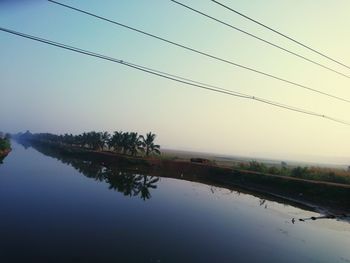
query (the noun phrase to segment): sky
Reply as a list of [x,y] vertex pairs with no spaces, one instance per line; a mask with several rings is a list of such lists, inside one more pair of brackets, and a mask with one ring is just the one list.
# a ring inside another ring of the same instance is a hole
[[[157,134],[157,142],[164,148],[218,153],[224,155],[236,155],[306,161],[350,163],[350,127],[324,119],[288,111],[253,101],[202,90],[147,74],[118,64],[67,51],[5,33],[0,31],[0,130],[13,133],[23,131],[77,134],[86,131],[135,131],[142,134],[151,131]],[[350,104],[336,100],[214,60],[117,26],[56,5],[44,0],[0,0],[0,26],[6,28],[70,45],[126,61],[178,75],[224,88],[298,107],[350,121]],[[267,45],[232,29],[198,15],[170,1],[164,0],[122,0],[118,1],[62,0],[62,2],[194,48],[343,98],[350,99],[350,80]],[[350,2],[346,0],[293,1],[289,0],[244,1],[220,0],[225,4],[234,8],[345,63],[350,66],[350,18],[348,14]],[[350,74],[350,69],[338,65],[287,40],[207,0],[180,0],[188,5],[346,74]]]

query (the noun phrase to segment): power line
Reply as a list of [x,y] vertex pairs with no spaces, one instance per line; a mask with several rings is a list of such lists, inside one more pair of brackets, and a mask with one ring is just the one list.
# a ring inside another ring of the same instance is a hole
[[[320,63],[310,59],[306,57],[295,52],[289,50],[283,47],[273,43],[256,35],[253,34],[239,28],[214,17],[207,14],[182,3],[175,0],[169,0],[188,9],[203,16],[220,23],[233,29],[249,36],[269,45],[302,59],[316,65],[328,70],[332,72],[347,78],[350,78],[350,76],[343,73],[339,71],[333,69]],[[47,0],[50,1],[52,0]]]
[[338,60],[334,59],[331,57],[307,45],[302,43],[294,38],[290,37],[287,35],[266,25],[234,9],[215,0],[210,0],[213,2],[237,14],[261,26],[285,38],[309,50],[323,57],[349,69],[350,69],[350,67],[343,63]]
[[0,27],[0,31],[32,40],[43,43],[60,48],[89,56],[98,58],[120,64],[147,73],[170,80],[194,87],[210,91],[232,96],[253,100],[273,106],[300,113],[314,116],[330,120],[350,126],[350,122],[342,120],[329,116],[311,111],[283,104],[258,97],[229,90],[217,87],[171,74],[163,72],[146,67],[131,63],[118,59],[75,47],[45,39],[4,28]]
[[50,2],[67,8],[90,16],[106,21],[111,23],[142,34],[159,40],[167,43],[190,51],[222,62],[256,73],[262,75],[296,86],[325,96],[345,102],[350,104],[350,100],[333,95],[307,86],[267,73],[253,68],[239,64],[230,60],[224,59],[219,57],[191,47],[183,45],[153,34],[144,31],[112,20],[77,8],[51,0],[47,0]]

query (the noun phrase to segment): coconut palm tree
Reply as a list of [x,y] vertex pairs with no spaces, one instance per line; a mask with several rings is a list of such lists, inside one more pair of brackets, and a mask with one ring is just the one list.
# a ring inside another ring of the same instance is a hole
[[140,139],[141,137],[137,135],[139,134],[135,132],[131,132],[129,135],[128,146],[128,150],[130,151],[131,155],[135,156],[139,150],[142,150],[142,143]]
[[123,154],[125,154],[129,151],[130,145],[130,133],[128,132],[123,132],[120,141],[120,146],[122,150]]
[[99,150],[103,149],[104,143],[101,132],[97,132],[93,131],[92,132],[88,132],[86,136],[87,138],[87,144],[90,148],[95,150]]
[[119,152],[121,151],[123,147],[122,146],[123,132],[121,132],[115,131],[113,135],[114,136],[111,136],[108,142],[108,145],[109,149],[115,149],[113,150]]
[[111,136],[110,135],[108,132],[104,132],[100,133],[100,147],[102,151],[107,144],[110,139]]
[[146,134],[146,139],[145,137],[141,135],[140,138],[142,142],[142,146],[144,149],[146,156],[148,156],[152,153],[154,152],[155,153],[160,154],[160,146],[156,144],[154,144],[155,138],[156,138],[156,134],[150,132]]

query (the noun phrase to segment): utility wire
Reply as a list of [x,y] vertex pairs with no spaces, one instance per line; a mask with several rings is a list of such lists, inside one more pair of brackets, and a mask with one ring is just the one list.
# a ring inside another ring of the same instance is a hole
[[294,38],[290,37],[289,36],[262,23],[234,9],[215,0],[210,0],[213,2],[237,14],[261,26],[285,38],[309,50],[340,65],[349,69],[350,69],[350,67],[343,63],[338,60],[334,59],[331,57],[307,45],[302,43]]
[[100,54],[53,41],[27,34],[0,27],[0,31],[6,32],[7,33],[36,41],[67,50],[93,57],[98,58],[120,64],[147,73],[170,80],[194,87],[210,91],[232,96],[258,101],[269,105],[288,110],[318,117],[330,120],[350,126],[350,122],[349,122],[332,117],[322,114],[300,108],[298,108],[288,105],[283,104],[258,97],[229,90],[220,88],[202,83],[192,80],[188,79],[178,76],[172,74],[166,73],[146,67],[131,63],[118,59]]
[[50,2],[67,8],[90,16],[106,21],[111,23],[128,29],[139,33],[159,40],[167,43],[190,51],[222,62],[256,73],[262,75],[296,86],[328,97],[348,103],[350,103],[350,100],[343,98],[309,87],[305,85],[301,84],[279,77],[262,71],[246,66],[242,65],[232,61],[218,57],[191,47],[183,45],[150,33],[144,31],[109,19],[74,7],[64,4],[51,0],[47,0]]
[[[347,78],[350,78],[350,76],[343,73],[339,71],[333,69],[320,63],[306,57],[295,52],[289,50],[283,47],[273,43],[256,35],[253,34],[239,28],[214,17],[204,13],[200,11],[182,3],[175,0],[169,0],[188,9],[203,16],[204,16],[231,28],[249,36],[267,44],[283,51],[300,58],[311,63],[321,67],[330,71],[337,74]],[[52,0],[47,0],[50,1]]]

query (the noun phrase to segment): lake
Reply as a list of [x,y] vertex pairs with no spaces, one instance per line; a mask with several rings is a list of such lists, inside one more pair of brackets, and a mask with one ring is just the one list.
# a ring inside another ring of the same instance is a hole
[[273,262],[350,262],[350,226],[349,222],[332,219],[309,220],[321,214],[292,206],[281,201],[273,201],[240,191],[232,190],[195,182],[169,178],[149,176],[140,172],[118,167],[106,167],[86,161],[58,159],[49,154],[44,154],[31,147],[25,147],[12,141],[13,150],[0,166],[0,263],[19,262]]

